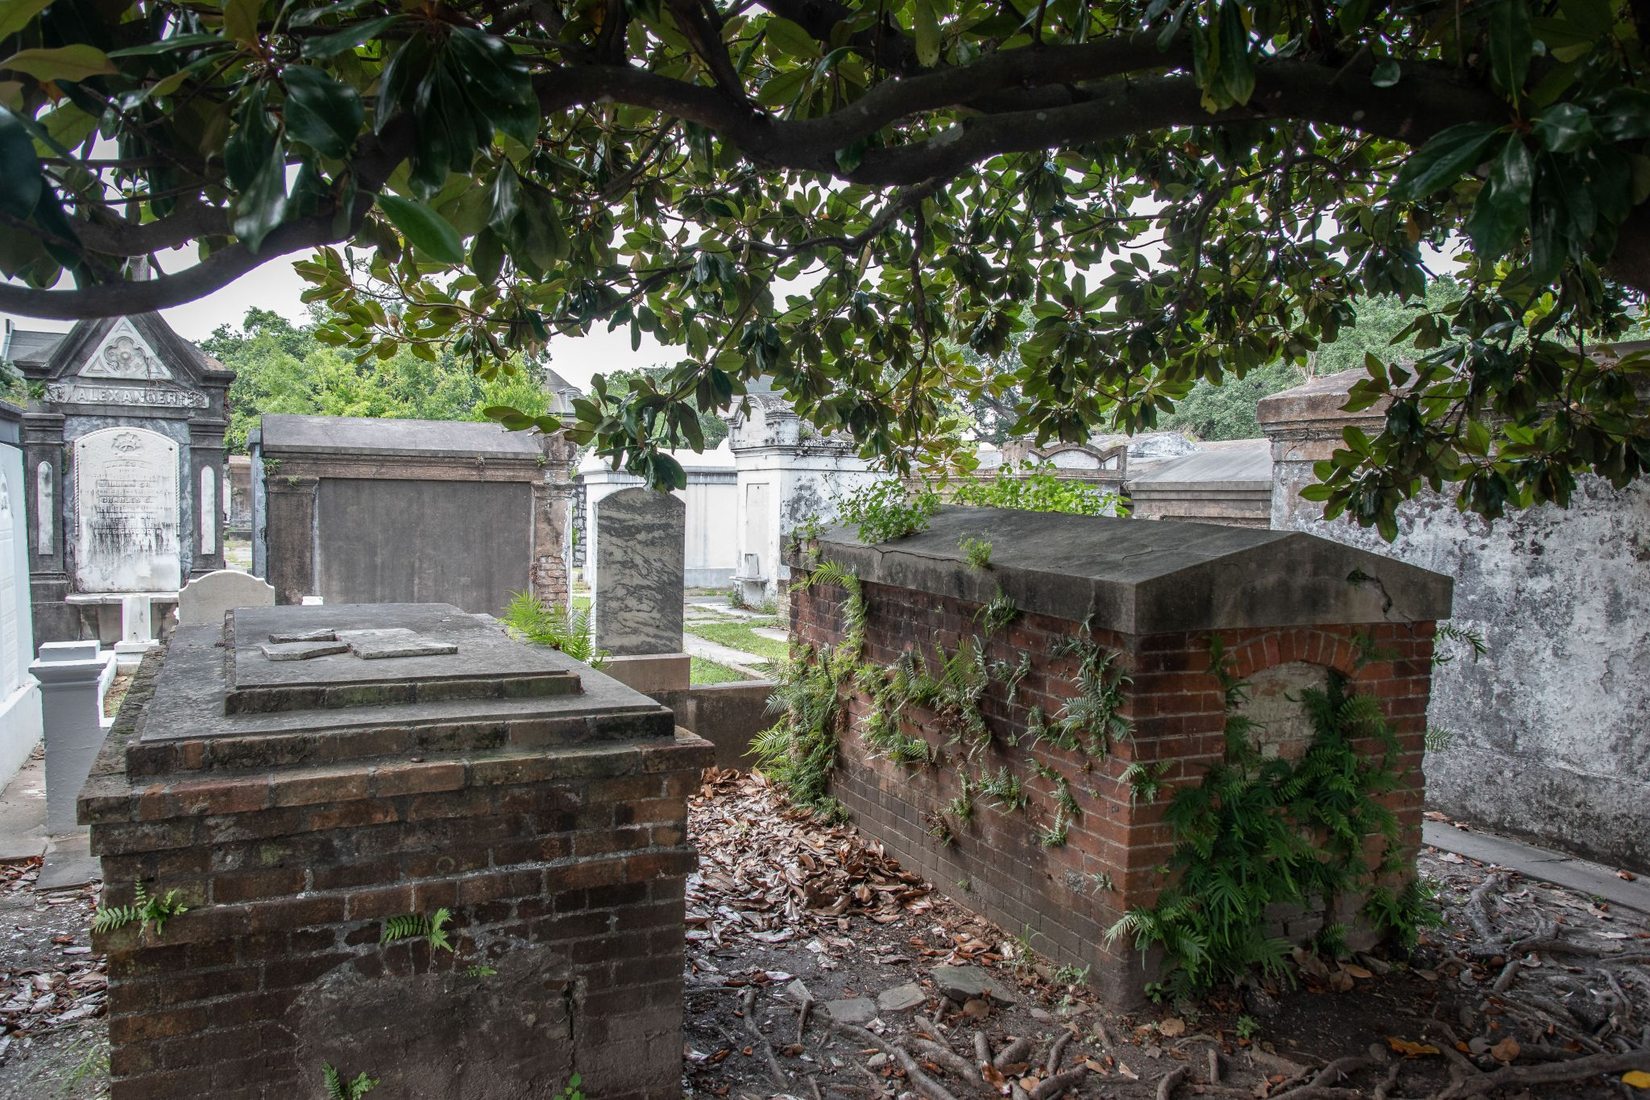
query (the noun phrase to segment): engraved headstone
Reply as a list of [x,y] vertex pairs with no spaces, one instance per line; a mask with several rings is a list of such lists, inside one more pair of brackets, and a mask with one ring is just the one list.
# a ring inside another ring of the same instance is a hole
[[75,536],[76,588],[83,592],[159,592],[177,590],[181,584],[179,514],[178,444],[157,432],[129,426],[96,430],[74,441],[74,462],[77,522]]
[[604,498],[597,513],[597,563],[594,605],[596,646],[616,656],[678,653],[683,643],[685,504],[677,497],[645,488],[623,489]]

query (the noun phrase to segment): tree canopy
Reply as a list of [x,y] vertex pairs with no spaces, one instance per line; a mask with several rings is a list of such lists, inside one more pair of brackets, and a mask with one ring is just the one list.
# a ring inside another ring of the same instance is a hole
[[275,312],[254,308],[247,314],[238,330],[222,324],[200,347],[237,373],[229,395],[230,421],[225,440],[231,451],[245,451],[247,435],[264,413],[284,413],[447,420],[485,420],[488,407],[512,406],[537,417],[549,410],[551,399],[528,364],[483,382],[467,364],[446,353],[427,360],[401,348],[386,360],[375,356],[358,361],[316,340],[316,323],[296,325]]
[[[1328,509],[1392,531],[1395,505],[1427,483],[1488,516],[1534,500],[1566,501],[1581,470],[1623,483],[1644,473],[1650,442],[1640,391],[1645,357],[1597,358],[1596,345],[1619,337],[1650,280],[1650,6],[1642,0],[1313,0],[426,0],[10,0],[0,16],[0,271],[24,284],[0,286],[0,309],[76,318],[160,308],[201,296],[285,252],[320,249],[299,267],[340,320],[320,336],[361,356],[440,344],[489,375],[509,356],[603,323],[683,349],[683,359],[657,384],[596,390],[568,426],[576,439],[657,482],[682,477],[657,444],[691,439],[699,412],[735,401],[756,376],[769,377],[810,421],[902,466],[933,445],[955,404],[984,389],[1018,390],[1016,430],[1047,439],[1153,427],[1193,386],[1308,357],[1349,323],[1356,295],[1419,297],[1437,250],[1458,251],[1461,294],[1405,333],[1421,354],[1407,367],[1375,355],[1354,403],[1392,402],[1378,438],[1354,437],[1320,473]],[[1009,379],[989,377],[959,353],[1001,354],[1029,304],[1034,316]],[[133,279],[130,260],[190,244],[200,262],[154,279]],[[556,428],[554,420],[499,411],[506,425]]]

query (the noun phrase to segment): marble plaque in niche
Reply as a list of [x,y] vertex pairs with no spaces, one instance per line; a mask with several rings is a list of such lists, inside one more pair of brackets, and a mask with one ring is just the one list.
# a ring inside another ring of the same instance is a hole
[[95,431],[74,441],[74,456],[76,589],[83,592],[172,592],[181,586],[178,445],[162,434],[142,428],[118,427]]
[[37,525],[37,550],[40,556],[52,556],[55,551],[55,499],[52,463],[43,461],[37,467],[36,507]]
[[614,655],[674,654],[682,649],[685,537],[685,505],[680,498],[645,488],[628,488],[601,499],[596,508],[596,585],[594,594],[595,646]]

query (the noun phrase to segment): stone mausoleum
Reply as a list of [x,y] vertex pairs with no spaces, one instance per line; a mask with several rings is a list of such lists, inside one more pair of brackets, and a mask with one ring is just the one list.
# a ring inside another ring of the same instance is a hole
[[[1103,996],[1117,1005],[1136,1002],[1157,975],[1126,938],[1108,939],[1106,932],[1129,910],[1152,905],[1169,881],[1163,869],[1178,841],[1164,814],[1170,800],[1227,758],[1228,701],[1215,665],[1218,640],[1224,672],[1247,684],[1240,711],[1254,723],[1255,750],[1266,758],[1299,759],[1313,738],[1298,702],[1301,690],[1342,678],[1350,692],[1374,697],[1395,739],[1390,747],[1362,735],[1351,743],[1368,760],[1389,758],[1394,788],[1379,796],[1397,818],[1389,873],[1367,884],[1398,890],[1414,876],[1424,792],[1421,768],[1435,623],[1450,612],[1450,578],[1311,535],[1194,523],[1164,523],[946,506],[924,532],[870,546],[840,528],[826,532],[810,550],[857,575],[863,609],[862,634],[856,635],[848,590],[820,580],[792,592],[792,637],[825,653],[857,642],[856,673],[837,682],[844,720],[830,789],[859,828],[962,904],[1032,937],[1039,951],[1091,973]],[[1329,920],[1361,938],[1360,896],[1338,897],[1335,909],[1278,914],[1276,933],[1303,941]],[[989,565],[972,565],[959,544],[968,537],[990,541]],[[877,705],[878,682],[898,696]]]
[[156,314],[80,322],[67,333],[13,333],[13,360],[31,383],[43,387],[43,397],[31,402],[22,427],[29,513],[29,564],[36,639],[42,641],[95,639],[144,645],[188,578],[222,568],[224,441],[227,391],[234,375],[177,334]]
[[111,1100],[219,1096],[278,1098],[321,1095],[324,1068],[380,1079],[383,1096],[484,1100],[558,1096],[576,1072],[613,1100],[663,1100],[681,1095],[684,888],[696,856],[686,837],[686,800],[712,756],[710,744],[676,728],[669,709],[558,652],[513,641],[491,620],[447,604],[238,608],[214,626],[183,626],[142,664],[79,801],[113,906],[132,903],[134,882],[188,906],[161,929],[133,924],[94,937],[108,958]]
[[573,447],[564,436],[509,432],[491,423],[266,414],[250,437],[254,573],[274,586],[278,603],[300,603],[305,596],[320,596],[326,603],[450,602],[472,612],[499,613],[516,592],[529,591],[548,604],[565,604],[568,597],[568,539]]

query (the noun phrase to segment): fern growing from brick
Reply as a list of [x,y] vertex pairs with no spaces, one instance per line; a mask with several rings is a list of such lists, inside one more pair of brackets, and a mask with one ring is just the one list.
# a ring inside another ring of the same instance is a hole
[[141,932],[153,925],[156,937],[162,936],[166,922],[189,911],[188,907],[178,900],[178,890],[170,890],[163,896],[150,895],[141,881],[134,881],[134,903],[126,906],[112,907],[100,907],[94,914],[92,930],[98,933],[111,932],[132,923],[139,923]]
[[323,1066],[323,1076],[327,1100],[360,1100],[376,1087],[380,1081],[361,1071],[354,1079],[346,1079],[332,1064],[328,1063]]
[[421,914],[408,914],[391,917],[385,921],[380,940],[381,945],[412,939],[425,939],[433,950],[455,951],[444,928],[451,920],[450,912],[443,906],[427,917]]
[[[1218,637],[1211,646],[1211,670],[1220,682],[1227,708],[1225,759],[1211,767],[1200,783],[1179,788],[1164,814],[1176,841],[1167,869],[1175,876],[1151,908],[1133,908],[1108,931],[1108,940],[1128,935],[1142,951],[1161,946],[1169,966],[1167,989],[1175,995],[1191,995],[1256,969],[1280,975],[1290,944],[1266,935],[1268,907],[1281,903],[1303,905],[1316,901],[1332,914],[1339,894],[1361,887],[1372,872],[1394,870],[1399,849],[1397,819],[1376,797],[1396,787],[1397,741],[1374,698],[1349,693],[1347,677],[1332,670],[1325,689],[1304,688],[1300,698],[1315,734],[1300,762],[1264,757],[1252,740],[1253,723],[1238,711],[1247,698],[1247,685],[1229,671]],[[1398,892],[1370,889],[1363,911],[1379,929],[1400,943],[1413,943],[1416,926],[1427,918],[1412,889]],[[1375,869],[1364,860],[1364,845],[1370,834],[1385,838],[1385,854]],[[1354,749],[1353,742],[1372,738],[1383,750],[1373,758]],[[1139,792],[1143,782],[1156,782],[1161,776],[1144,769],[1128,777]]]

